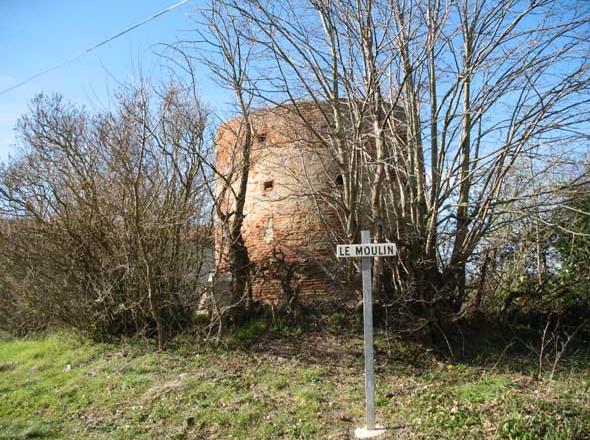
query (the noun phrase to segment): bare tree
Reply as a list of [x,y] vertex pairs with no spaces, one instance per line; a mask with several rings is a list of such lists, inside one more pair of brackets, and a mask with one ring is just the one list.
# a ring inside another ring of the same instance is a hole
[[[344,233],[341,239],[357,240],[360,224],[370,225],[376,239],[395,241],[401,250],[401,258],[394,262],[377,262],[376,277],[392,277],[396,290],[423,312],[444,317],[458,313],[468,294],[466,268],[476,249],[511,201],[504,190],[506,179],[520,157],[551,157],[557,147],[574,151],[586,137],[584,128],[588,121],[588,36],[589,12],[585,2],[545,0],[463,0],[459,1],[365,0],[289,1],[226,0],[222,3],[227,15],[248,23],[248,27],[232,26],[233,36],[257,48],[256,81],[249,90],[260,100],[274,105],[288,104],[331,153],[340,168],[344,185],[338,204]],[[313,103],[324,117],[328,132],[316,130],[304,111],[297,111],[303,101]],[[334,203],[334,198],[310,189],[310,196]]]
[[208,183],[214,205],[216,230],[216,263],[218,276],[230,275],[230,296],[217,304],[218,296],[212,295],[214,311],[220,326],[223,321],[238,320],[243,311],[248,309],[251,303],[251,289],[250,280],[252,267],[243,236],[244,209],[253,149],[256,136],[256,125],[254,121],[254,99],[255,81],[252,77],[252,63],[256,56],[255,47],[243,34],[248,32],[249,23],[246,18],[232,10],[222,1],[212,0],[208,7],[204,8],[198,18],[197,40],[183,41],[167,48],[172,49],[172,55],[166,55],[185,76],[196,82],[196,65],[205,65],[222,88],[230,91],[233,99],[233,119],[222,124],[217,131],[216,144],[223,138],[231,139],[231,145],[227,146],[224,152],[217,151],[217,156],[214,161],[208,161],[205,166],[211,171],[212,178]]

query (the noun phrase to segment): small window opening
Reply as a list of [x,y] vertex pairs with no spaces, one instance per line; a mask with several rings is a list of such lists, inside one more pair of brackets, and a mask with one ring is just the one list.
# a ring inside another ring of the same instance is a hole
[[273,189],[274,185],[274,180],[268,180],[264,182],[263,187],[264,192],[269,192]]
[[342,175],[338,175],[335,180],[335,183],[338,185],[343,185],[344,181],[343,182],[343,177]]
[[256,141],[259,143],[265,143],[267,138],[266,134],[257,134],[256,137]]

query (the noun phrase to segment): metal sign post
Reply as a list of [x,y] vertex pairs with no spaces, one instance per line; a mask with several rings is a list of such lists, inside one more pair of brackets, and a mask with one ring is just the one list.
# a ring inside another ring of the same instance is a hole
[[[366,408],[366,430],[375,430],[375,410],[374,406],[375,394],[374,371],[374,353],[373,330],[373,317],[372,308],[373,304],[372,295],[372,278],[371,257],[362,257],[361,265],[362,273],[363,297],[364,338],[365,370],[365,386]],[[364,245],[370,243],[370,235],[369,231],[361,231],[361,241]]]
[[361,234],[361,245],[337,245],[337,258],[361,257],[361,264],[363,291],[364,344],[365,370],[366,422],[366,426],[355,430],[355,437],[361,439],[377,437],[385,432],[384,428],[375,424],[375,395],[374,362],[373,321],[373,312],[371,258],[379,256],[396,256],[396,247],[393,243],[371,244],[369,231],[363,230]]

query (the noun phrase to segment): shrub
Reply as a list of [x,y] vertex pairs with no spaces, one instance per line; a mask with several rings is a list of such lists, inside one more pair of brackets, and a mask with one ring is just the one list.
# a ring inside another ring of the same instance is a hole
[[172,86],[154,97],[145,86],[120,92],[115,110],[94,115],[66,103],[59,96],[47,97],[40,95],[33,101],[29,113],[21,118],[17,127],[23,148],[21,154],[0,170],[0,205],[5,215],[0,233],[0,328],[17,333],[48,325],[64,325],[78,329],[96,338],[138,333],[157,334],[161,346],[166,334],[186,325],[197,302],[205,256],[211,247],[207,218],[207,193],[201,160],[207,155],[205,137],[207,114],[202,105],[178,88]]

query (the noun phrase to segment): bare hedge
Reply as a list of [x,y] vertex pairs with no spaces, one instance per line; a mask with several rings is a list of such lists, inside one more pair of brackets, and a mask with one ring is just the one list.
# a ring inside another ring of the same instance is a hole
[[169,87],[158,93],[145,87],[125,89],[119,93],[113,110],[93,114],[67,103],[60,97],[39,95],[32,103],[29,111],[17,124],[23,151],[0,170],[0,208],[2,212],[0,235],[0,329],[20,333],[49,325],[67,325],[96,337],[149,333],[157,334],[160,346],[169,334],[190,320],[203,283],[202,270],[204,255],[210,248],[207,181],[202,160],[208,156],[206,136],[208,113],[195,95],[177,87]]

